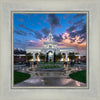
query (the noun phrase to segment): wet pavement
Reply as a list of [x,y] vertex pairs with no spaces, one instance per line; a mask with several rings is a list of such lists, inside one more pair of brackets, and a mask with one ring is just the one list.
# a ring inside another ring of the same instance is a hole
[[32,86],[69,86],[69,87],[71,86],[74,87],[72,86],[76,87],[80,87],[78,86],[85,87],[86,85],[87,84],[71,79],[72,78],[60,77],[45,77],[39,78],[41,77],[36,77],[34,78],[30,78],[22,82],[15,85],[13,86],[18,87],[25,87],[29,86],[27,87]]
[[72,79],[69,77],[69,73],[70,75],[71,73],[86,69],[86,65],[76,65],[72,67],[71,67],[64,65],[65,69],[64,71],[36,71],[36,67],[38,66],[32,66],[32,67],[30,72],[29,67],[19,67],[18,71],[21,72],[27,73],[31,74],[31,77],[29,79],[25,80],[24,81],[14,85],[14,87],[24,87],[39,86],[61,86],[76,87],[86,87],[86,84]]

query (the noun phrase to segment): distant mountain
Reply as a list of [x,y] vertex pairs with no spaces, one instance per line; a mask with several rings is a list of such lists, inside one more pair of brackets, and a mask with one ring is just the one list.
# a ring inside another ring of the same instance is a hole
[[26,54],[26,51],[20,48],[16,48],[15,50],[14,48],[14,54]]

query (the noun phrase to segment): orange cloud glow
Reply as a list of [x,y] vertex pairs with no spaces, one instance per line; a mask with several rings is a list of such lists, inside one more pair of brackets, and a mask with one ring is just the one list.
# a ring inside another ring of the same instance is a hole
[[[58,45],[60,45],[59,47],[74,47],[76,52],[82,52],[83,53],[84,52],[84,55],[86,51],[86,41],[84,41],[83,43],[79,44],[78,42],[81,42],[83,39],[80,39],[80,36],[75,36],[75,38],[71,38],[71,39],[75,39],[75,41],[72,44],[70,39],[69,33],[65,33],[62,35],[63,40],[61,42],[58,42]],[[67,39],[65,39],[65,36],[67,37]],[[61,43],[62,45],[60,45]],[[84,52],[85,51],[85,52]]]
[[[80,42],[84,39],[80,39],[80,36],[75,36],[75,37],[70,39],[69,33],[65,33],[62,35],[62,39],[63,38],[61,42],[58,42],[58,47],[74,47],[76,53],[77,52],[81,52],[79,53],[85,54],[86,52],[86,41],[84,41],[84,42],[79,44],[78,42]],[[31,40],[28,42],[35,43],[35,46],[38,47],[43,47],[43,43],[47,41],[49,41],[49,39],[47,38],[43,39],[43,37],[41,40],[35,41]],[[71,43],[71,39],[74,39],[75,41]],[[68,38],[65,38],[66,37]]]

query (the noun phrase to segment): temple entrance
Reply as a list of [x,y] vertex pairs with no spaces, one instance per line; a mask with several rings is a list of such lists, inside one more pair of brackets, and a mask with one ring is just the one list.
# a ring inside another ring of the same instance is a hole
[[47,53],[48,61],[49,62],[53,62],[54,60],[54,55],[52,51],[50,51]]

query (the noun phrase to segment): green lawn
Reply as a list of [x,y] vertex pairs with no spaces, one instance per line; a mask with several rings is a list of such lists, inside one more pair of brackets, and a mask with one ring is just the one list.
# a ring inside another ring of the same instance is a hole
[[21,82],[29,78],[30,76],[30,74],[18,72],[16,71],[14,71],[14,84]]
[[84,71],[79,71],[75,73],[73,73],[69,75],[71,78],[81,82],[86,83],[86,70],[82,70]]

